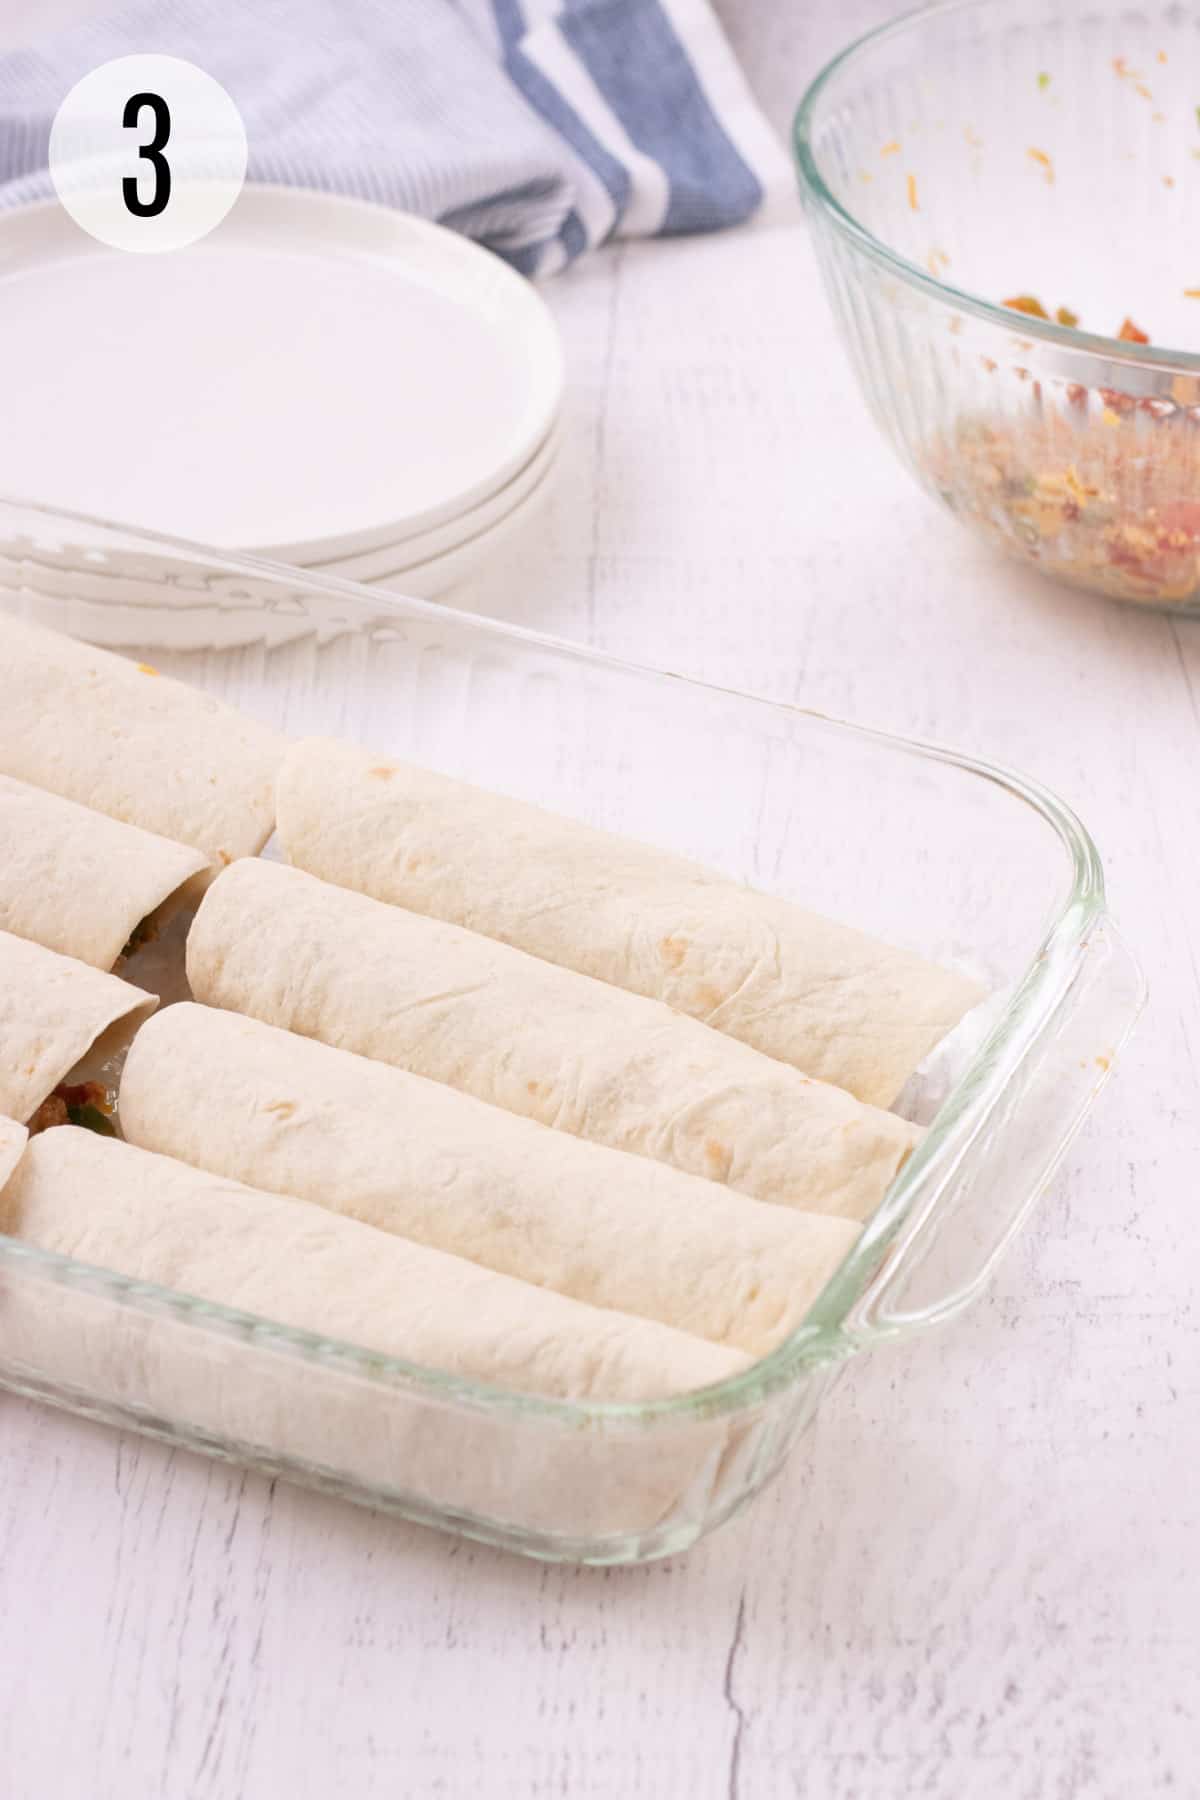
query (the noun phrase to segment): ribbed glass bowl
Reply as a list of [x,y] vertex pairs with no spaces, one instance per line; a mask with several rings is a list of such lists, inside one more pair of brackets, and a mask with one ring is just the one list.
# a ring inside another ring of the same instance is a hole
[[[977,534],[1073,585],[1128,601],[1196,614],[1200,603],[1200,5],[1117,6],[1093,0],[954,0],[902,18],[852,45],[819,75],[800,104],[794,149],[822,269],[844,340],[878,425],[919,480]],[[1046,319],[1004,305],[1010,299],[1041,304]]]

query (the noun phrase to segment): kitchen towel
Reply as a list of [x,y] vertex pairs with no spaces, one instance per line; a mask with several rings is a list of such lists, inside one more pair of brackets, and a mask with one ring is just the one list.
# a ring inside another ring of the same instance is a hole
[[85,20],[51,39],[0,54],[0,206],[21,205],[53,194],[46,166],[50,125],[61,98],[82,75],[110,58],[137,52],[171,53],[195,62],[224,83],[242,111],[250,143],[248,179],[336,191],[409,210],[473,236],[530,276],[548,275],[608,237],[701,231],[738,223],[784,202],[791,185],[784,152],[761,114],[707,0],[261,0],[252,9],[236,0],[140,0],[139,4]]

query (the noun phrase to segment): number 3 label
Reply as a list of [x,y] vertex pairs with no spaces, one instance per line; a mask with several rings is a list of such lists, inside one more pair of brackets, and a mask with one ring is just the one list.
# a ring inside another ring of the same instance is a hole
[[50,171],[59,199],[76,223],[96,239],[119,249],[145,254],[180,249],[209,233],[228,212],[245,182],[247,137],[237,106],[223,87],[203,69],[176,57],[139,55],[115,59],[90,72],[66,95],[55,118],[50,137]]
[[131,96],[125,105],[122,122],[127,129],[136,129],[143,108],[149,109],[153,116],[154,133],[150,141],[141,145],[139,155],[150,163],[154,176],[153,192],[147,202],[140,198],[138,178],[127,176],[122,179],[122,190],[126,207],[134,215],[141,218],[159,217],[169,203],[171,191],[171,169],[162,153],[170,135],[171,122],[168,104],[161,95],[142,92]]

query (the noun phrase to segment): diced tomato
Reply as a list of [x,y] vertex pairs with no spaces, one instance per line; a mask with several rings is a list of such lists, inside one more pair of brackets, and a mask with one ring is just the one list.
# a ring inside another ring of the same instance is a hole
[[1183,532],[1194,540],[1200,540],[1200,500],[1181,500],[1164,503],[1158,510],[1159,523],[1166,532]]

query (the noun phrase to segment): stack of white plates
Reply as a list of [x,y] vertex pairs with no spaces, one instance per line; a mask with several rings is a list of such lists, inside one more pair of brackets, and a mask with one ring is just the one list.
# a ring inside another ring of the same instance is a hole
[[0,216],[0,340],[9,346],[0,451],[0,491],[222,547],[249,550],[312,570],[425,595],[446,592],[532,522],[555,477],[563,383],[562,353],[554,322],[536,292],[497,258],[447,230],[380,207],[296,190],[248,186],[229,216],[209,237],[181,252],[145,256],[112,250],[84,236],[55,202]]

